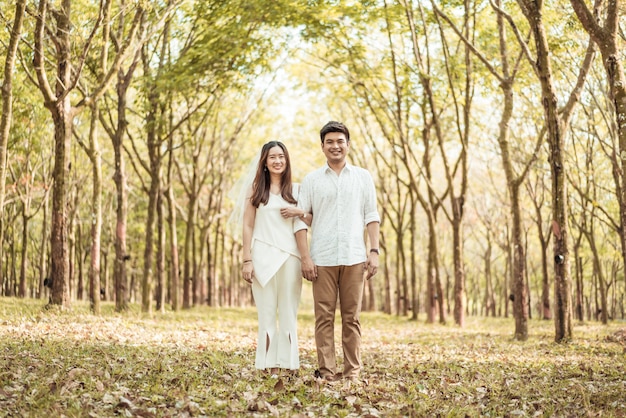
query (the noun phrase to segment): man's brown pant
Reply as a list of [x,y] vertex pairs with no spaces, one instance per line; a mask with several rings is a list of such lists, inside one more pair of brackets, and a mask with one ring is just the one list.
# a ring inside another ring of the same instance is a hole
[[349,378],[358,377],[361,369],[361,358],[360,351],[361,335],[360,316],[364,283],[364,262],[350,266],[317,267],[318,277],[313,283],[313,288],[315,319],[315,336],[319,369],[322,376],[333,376],[336,372],[336,360],[334,336],[334,322],[338,295],[342,320],[342,344],[344,363],[343,376]]

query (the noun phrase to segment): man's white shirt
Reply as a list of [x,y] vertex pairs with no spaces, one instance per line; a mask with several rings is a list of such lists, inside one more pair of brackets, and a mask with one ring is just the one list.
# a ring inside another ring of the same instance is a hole
[[[364,228],[371,222],[381,222],[377,208],[376,193],[374,183],[369,172],[362,168],[346,164],[338,176],[326,163],[324,166],[306,176],[301,185],[298,201],[298,207],[313,215],[310,255],[315,265],[324,266],[354,265],[366,261],[367,257],[364,236]],[[308,227],[300,220],[294,227],[294,232]]]

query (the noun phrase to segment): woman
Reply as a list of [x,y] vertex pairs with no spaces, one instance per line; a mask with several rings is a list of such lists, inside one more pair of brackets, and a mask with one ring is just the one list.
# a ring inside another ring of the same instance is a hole
[[253,297],[257,306],[259,327],[255,365],[256,369],[267,369],[276,374],[279,368],[294,370],[299,369],[299,360],[297,330],[297,312],[300,300],[302,281],[300,258],[294,235],[294,222],[300,219],[310,226],[311,216],[296,207],[297,200],[297,188],[292,185],[289,155],[285,145],[277,141],[271,141],[263,146],[253,183],[246,197],[243,219],[243,279],[252,284]]

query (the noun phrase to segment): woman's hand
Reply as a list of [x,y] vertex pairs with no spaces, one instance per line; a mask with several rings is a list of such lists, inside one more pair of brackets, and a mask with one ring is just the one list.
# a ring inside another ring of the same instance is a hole
[[254,276],[254,271],[253,264],[251,261],[248,261],[244,262],[242,267],[243,279],[247,282],[251,284]]
[[311,226],[312,222],[312,214],[305,212],[301,209],[292,206],[288,206],[280,209],[281,214],[284,219],[288,219],[292,217],[297,217],[304,222],[307,226]]
[[303,210],[293,206],[288,206],[280,209],[281,216],[286,219],[288,218],[297,217],[302,217],[304,214]]

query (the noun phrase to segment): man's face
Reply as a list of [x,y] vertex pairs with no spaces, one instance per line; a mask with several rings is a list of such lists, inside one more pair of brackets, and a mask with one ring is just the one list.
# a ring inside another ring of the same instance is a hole
[[340,164],[344,162],[349,149],[349,143],[346,138],[345,134],[337,132],[330,132],[325,135],[324,141],[322,144],[322,149],[329,163]]

